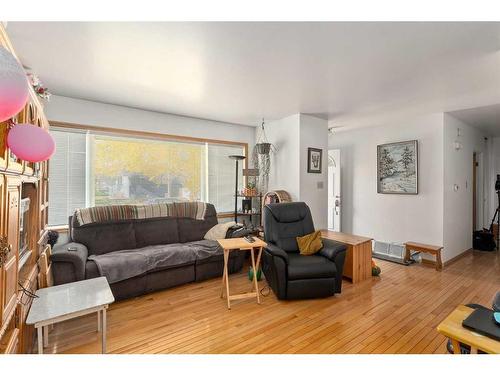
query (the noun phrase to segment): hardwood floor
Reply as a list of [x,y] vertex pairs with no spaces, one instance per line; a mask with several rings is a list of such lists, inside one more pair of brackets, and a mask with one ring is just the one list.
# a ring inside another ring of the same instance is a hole
[[[113,304],[108,313],[108,352],[113,353],[446,353],[445,338],[437,333],[436,326],[459,304],[474,302],[489,306],[495,293],[500,290],[500,256],[496,253],[475,251],[446,267],[440,273],[430,266],[414,265],[408,267],[377,260],[382,270],[380,278],[373,278],[354,285],[344,280],[342,294],[327,299],[294,301],[278,301],[271,292],[269,296],[263,297],[261,306],[250,300],[234,301],[231,312],[227,310],[225,300],[219,298],[221,284],[220,279],[191,284]],[[45,353],[99,353],[100,345],[96,331],[96,318],[88,316],[55,325],[49,336],[50,343]],[[231,292],[248,290],[250,285],[245,272],[231,276]]]

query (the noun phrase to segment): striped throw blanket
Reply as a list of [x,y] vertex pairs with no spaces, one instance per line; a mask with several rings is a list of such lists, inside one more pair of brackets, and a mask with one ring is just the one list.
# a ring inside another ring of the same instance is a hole
[[80,226],[94,223],[113,222],[127,220],[142,219],[162,217],[181,217],[190,218],[198,220],[204,220],[207,208],[206,202],[175,202],[173,203],[164,203],[145,205],[125,205],[103,206],[92,207],[88,208],[78,209],[74,213]]

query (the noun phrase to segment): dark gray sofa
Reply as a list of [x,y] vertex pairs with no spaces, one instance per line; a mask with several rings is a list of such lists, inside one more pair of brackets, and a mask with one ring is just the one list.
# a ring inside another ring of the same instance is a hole
[[[177,246],[171,244],[179,244],[179,248],[196,249],[196,241],[202,240],[207,231],[217,223],[216,211],[214,205],[208,204],[205,219],[199,220],[181,217],[170,217],[134,220],[127,220],[116,222],[91,224],[80,226],[76,218],[70,218],[69,232],[70,242],[54,246],[51,257],[54,280],[55,285],[98,277],[100,274],[96,263],[88,258],[93,255],[100,255],[125,250],[147,248],[153,246],[162,250],[162,245],[170,245],[165,247],[165,251],[175,250]],[[181,263],[164,264],[143,274],[110,284],[116,300],[129,298],[195,281],[200,281],[215,277],[222,276],[223,268],[223,256],[221,251],[188,261],[175,260]],[[229,271],[233,273],[241,270],[245,257],[244,252],[232,252],[229,261]]]

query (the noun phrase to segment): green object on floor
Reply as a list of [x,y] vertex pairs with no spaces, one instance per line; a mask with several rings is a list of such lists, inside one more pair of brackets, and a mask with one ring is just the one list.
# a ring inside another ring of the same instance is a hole
[[[253,279],[253,269],[251,266],[248,272],[248,277],[251,282]],[[261,269],[259,268],[257,272],[257,280],[260,281],[262,276]]]
[[380,267],[376,266],[372,267],[372,276],[379,276],[381,272],[381,271]]

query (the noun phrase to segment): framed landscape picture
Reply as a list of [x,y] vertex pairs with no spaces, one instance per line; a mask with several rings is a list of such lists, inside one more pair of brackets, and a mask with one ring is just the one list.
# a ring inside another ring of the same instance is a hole
[[307,172],[310,173],[321,173],[322,169],[322,149],[312,148],[308,148],[308,167]]
[[408,141],[379,145],[377,147],[377,192],[384,194],[418,194],[418,144],[417,140]]

